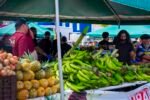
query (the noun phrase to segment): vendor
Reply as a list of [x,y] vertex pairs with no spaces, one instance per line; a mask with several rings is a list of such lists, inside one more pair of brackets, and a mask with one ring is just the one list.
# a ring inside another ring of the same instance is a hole
[[103,38],[103,40],[99,42],[99,48],[101,48],[105,50],[109,50],[110,45],[111,45],[113,44],[109,42],[109,33],[107,32],[103,32],[102,36]]
[[141,46],[140,44],[137,48],[137,53],[136,51],[137,57],[137,59],[139,62],[150,63],[150,35],[146,34],[144,34],[140,37],[141,41]]
[[131,42],[129,33],[125,30],[121,30],[118,34],[115,41],[116,41],[116,45],[115,43],[116,49],[118,49],[118,53],[119,55],[118,60],[121,62],[123,62],[123,64],[131,64],[131,61],[135,59],[135,55],[134,48]]

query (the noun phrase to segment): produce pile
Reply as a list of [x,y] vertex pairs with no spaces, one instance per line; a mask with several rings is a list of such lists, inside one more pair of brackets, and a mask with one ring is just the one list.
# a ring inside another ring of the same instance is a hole
[[[63,67],[62,65],[63,71],[63,76],[65,85],[65,89],[71,89],[76,92],[84,91],[85,90],[94,89],[102,87],[117,85],[125,82],[144,81],[150,81],[150,69],[148,65],[147,69],[145,69],[143,67],[135,65],[129,66],[128,65],[124,66],[123,65],[123,64],[116,59],[116,51],[113,52],[102,56],[101,53],[102,51],[95,52],[79,51],[75,50],[68,56],[63,58]],[[54,70],[56,71],[57,78],[59,76],[58,69],[58,64],[57,62],[53,63],[55,62],[51,63],[48,65],[54,66]],[[147,74],[146,72],[147,70]]]
[[8,53],[2,50],[0,50],[0,77],[7,76],[15,75],[15,72],[16,66],[18,62],[18,57],[14,56],[10,53]]
[[20,100],[26,100],[28,98],[33,98],[43,96],[49,96],[49,95],[57,93],[59,90],[59,83],[58,81],[53,74],[51,68],[42,67],[42,65],[39,61],[26,59],[24,58],[25,59],[21,59],[20,63],[17,66],[17,71],[16,73],[18,82],[17,80],[17,99]]

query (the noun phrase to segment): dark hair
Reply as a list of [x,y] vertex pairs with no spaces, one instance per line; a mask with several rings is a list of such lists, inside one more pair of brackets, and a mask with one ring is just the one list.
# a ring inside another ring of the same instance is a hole
[[64,35],[61,39],[62,42],[67,42],[67,39]]
[[33,33],[35,38],[37,37],[37,29],[35,27],[31,27],[30,29]]
[[49,31],[46,31],[45,34],[45,36],[50,36],[51,35]]
[[16,22],[15,26],[16,30],[20,28],[22,25],[27,23],[27,20],[23,18],[19,19],[16,21]]
[[33,32],[37,32],[37,29],[35,27],[31,27],[30,30]]
[[131,43],[130,37],[129,33],[125,30],[121,30],[118,34],[116,39],[116,43],[120,43],[121,39],[120,38],[122,34],[126,34],[126,43]]
[[140,38],[141,40],[146,39],[150,39],[150,35],[146,34],[143,34],[143,36],[142,34]]
[[107,32],[103,32],[102,35],[103,38],[108,38],[109,37],[109,33]]

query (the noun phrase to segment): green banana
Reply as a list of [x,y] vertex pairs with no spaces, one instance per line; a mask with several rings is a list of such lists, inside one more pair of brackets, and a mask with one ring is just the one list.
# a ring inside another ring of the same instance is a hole
[[77,85],[76,85],[72,83],[67,81],[66,84],[69,88],[76,92],[79,92],[85,88],[85,86]]
[[91,70],[82,69],[81,71],[85,74],[89,76],[89,77],[93,74]]
[[69,78],[72,82],[76,81],[74,79],[74,74],[70,74]]
[[117,85],[121,82],[119,82],[113,78],[109,81],[111,81],[111,85]]
[[91,79],[96,79],[96,80],[100,78],[94,74],[91,76]]
[[81,82],[86,82],[90,80],[88,80],[82,76],[81,76],[78,72],[77,77]]
[[109,86],[109,84],[108,80],[103,77],[101,77],[98,81],[99,86],[102,87]]
[[87,64],[82,62],[82,61],[76,59],[71,61],[75,64],[77,64],[81,66],[85,66],[91,68],[91,66]]
[[58,63],[55,63],[54,66],[54,70],[57,71],[58,69]]
[[81,71],[79,69],[78,74],[79,74],[83,77],[88,80],[89,80],[91,79],[87,76],[89,75],[86,75]]
[[101,64],[97,61],[95,61],[95,63],[96,67],[97,67],[102,70],[105,70],[107,68]]
[[66,67],[70,73],[77,73],[77,70],[69,66],[71,65],[68,63],[66,63]]
[[120,70],[121,68],[120,67],[116,67],[113,62],[109,59],[107,59],[107,63],[106,63],[108,68],[114,70]]
[[116,73],[115,72],[114,77],[115,79],[120,82],[124,82],[124,80],[122,76],[120,75],[122,74]]
[[66,90],[70,89],[69,88],[65,82],[64,87],[64,89]]
[[79,70],[82,69],[78,66],[74,64],[70,64],[70,68],[71,67],[74,69]]

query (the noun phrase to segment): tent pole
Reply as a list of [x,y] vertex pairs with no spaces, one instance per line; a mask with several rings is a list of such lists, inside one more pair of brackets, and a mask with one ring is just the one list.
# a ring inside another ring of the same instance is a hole
[[56,29],[57,39],[57,44],[58,58],[59,74],[60,84],[60,91],[61,95],[60,96],[60,100],[64,100],[64,86],[63,79],[62,68],[62,64],[61,51],[61,47],[60,43],[61,43],[60,39],[60,35],[59,32],[60,34],[59,27],[60,20],[59,17],[59,0],[55,0],[55,12],[56,16],[55,14],[56,20],[55,18],[56,22],[55,20]]

